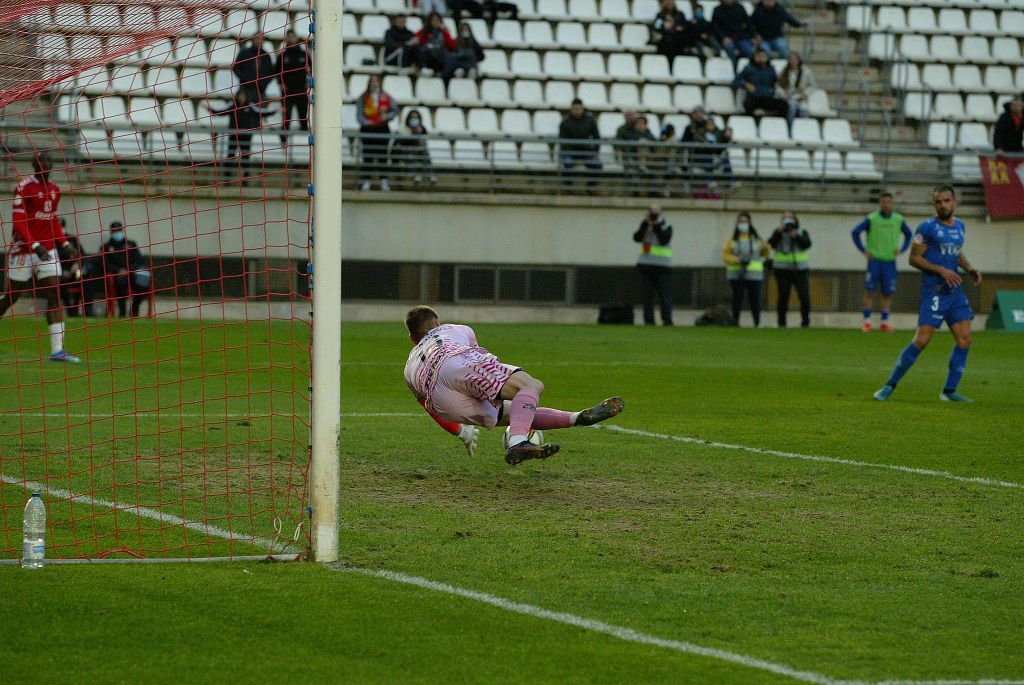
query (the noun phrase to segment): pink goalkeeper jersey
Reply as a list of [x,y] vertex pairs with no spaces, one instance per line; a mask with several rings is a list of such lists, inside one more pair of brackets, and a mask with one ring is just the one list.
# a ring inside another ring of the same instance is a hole
[[477,340],[474,332],[469,326],[454,324],[443,324],[428,332],[412,350],[408,358],[404,374],[405,381],[408,387],[419,400],[428,399],[433,389],[441,366],[445,361],[454,356],[471,352],[477,352],[487,355],[487,351],[477,345]]

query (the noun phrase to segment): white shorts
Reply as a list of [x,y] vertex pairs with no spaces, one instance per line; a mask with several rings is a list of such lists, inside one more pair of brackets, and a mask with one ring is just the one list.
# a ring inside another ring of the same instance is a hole
[[12,281],[24,282],[32,280],[33,274],[37,280],[52,277],[59,277],[62,273],[61,265],[57,250],[53,249],[48,252],[50,259],[44,262],[33,252],[10,255],[8,262],[8,279]]
[[493,429],[497,422],[502,404],[500,390],[509,377],[521,368],[501,363],[494,354],[468,353],[452,357],[442,363],[427,405],[431,412],[446,420]]

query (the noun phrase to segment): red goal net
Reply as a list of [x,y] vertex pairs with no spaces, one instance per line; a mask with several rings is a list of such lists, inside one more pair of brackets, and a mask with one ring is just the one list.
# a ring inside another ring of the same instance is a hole
[[0,560],[21,557],[22,511],[32,492],[40,491],[47,508],[47,558],[197,558],[306,553],[309,539],[306,484],[309,459],[310,300],[308,91],[310,8],[306,2],[180,2],[10,2],[0,12],[0,207],[4,260],[0,326]]

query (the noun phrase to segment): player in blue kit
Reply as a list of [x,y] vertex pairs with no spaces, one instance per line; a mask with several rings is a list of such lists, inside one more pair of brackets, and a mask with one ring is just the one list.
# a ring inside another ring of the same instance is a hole
[[962,221],[954,216],[956,198],[954,189],[948,185],[940,185],[933,191],[933,200],[936,216],[920,224],[913,237],[909,263],[922,272],[921,298],[917,331],[911,343],[903,350],[886,385],[873,394],[876,400],[887,400],[900,380],[915,362],[919,354],[929,343],[935,331],[945,321],[953,334],[956,343],[950,358],[948,377],[939,398],[944,401],[971,402],[956,390],[964,371],[971,342],[970,325],[973,314],[963,289],[958,267],[969,273],[977,285],[983,280],[980,272],[971,266],[964,253],[965,227]]

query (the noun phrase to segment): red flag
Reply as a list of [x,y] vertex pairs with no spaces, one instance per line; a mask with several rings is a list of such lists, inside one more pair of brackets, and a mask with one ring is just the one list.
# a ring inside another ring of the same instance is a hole
[[1024,217],[1024,159],[1017,158],[1013,159],[982,155],[979,159],[989,214],[994,218]]

